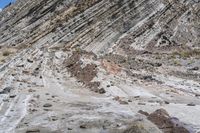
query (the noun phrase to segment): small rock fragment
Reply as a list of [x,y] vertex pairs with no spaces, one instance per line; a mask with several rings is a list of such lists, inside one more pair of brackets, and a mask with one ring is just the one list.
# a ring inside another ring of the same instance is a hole
[[136,96],[133,98],[140,98],[140,96]]
[[10,87],[5,87],[1,92],[0,90],[0,94],[5,94],[10,93],[10,91],[14,88]]
[[15,98],[17,96],[15,95],[10,95],[10,98]]
[[138,105],[146,105],[146,103],[138,103]]
[[28,92],[36,92],[36,90],[30,89],[29,88]]
[[195,97],[200,97],[200,94],[196,94]]
[[117,96],[112,99],[118,101],[120,98],[121,97]]
[[26,60],[30,63],[33,63],[33,61],[29,59]]
[[99,89],[99,93],[102,94],[106,93],[105,89],[104,88],[100,88],[102,89]]
[[148,76],[144,76],[143,79],[149,81],[151,81],[155,79],[150,75]]
[[165,104],[169,104],[169,102],[167,101],[165,101]]
[[195,106],[195,104],[194,103],[191,103],[187,104],[187,106]]
[[42,106],[44,107],[52,107],[52,104],[47,103]]
[[24,67],[24,65],[18,65],[15,67]]
[[52,111],[49,109],[42,109],[45,111]]
[[128,102],[132,102],[133,101],[129,99]]
[[86,127],[86,125],[80,125],[80,129],[81,128],[85,129]]
[[128,102],[123,100],[119,100],[119,103],[124,105],[128,104]]
[[34,129],[26,131],[26,133],[40,133],[40,130],[38,129]]
[[38,68],[35,68],[35,71],[37,71],[41,68],[36,67]]
[[110,86],[111,85],[107,85],[108,89]]
[[148,116],[150,114],[142,110],[140,110],[137,112],[146,116]]
[[199,67],[194,67],[188,70],[198,71],[199,69]]

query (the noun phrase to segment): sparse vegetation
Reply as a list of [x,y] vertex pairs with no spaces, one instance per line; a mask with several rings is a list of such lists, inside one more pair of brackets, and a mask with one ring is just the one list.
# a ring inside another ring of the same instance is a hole
[[12,52],[8,50],[6,50],[3,52],[3,56],[10,56],[8,55],[12,54]]
[[77,53],[81,53],[82,51],[83,50],[79,47],[76,47],[75,50]]
[[27,48],[29,45],[27,44],[21,44],[15,47],[15,48],[20,50],[23,49]]
[[162,56],[161,55],[157,55],[155,58],[158,60],[162,59]]
[[170,58],[175,59],[176,59],[177,54],[174,52],[170,57]]
[[174,60],[174,64],[178,66],[182,66],[181,65],[180,61],[176,60]]
[[195,61],[194,60],[190,60],[188,63],[188,65],[190,65],[194,63]]
[[192,52],[187,51],[183,51],[179,53],[180,56],[186,58],[188,58],[192,56]]
[[200,49],[197,49],[193,50],[189,50],[183,51],[185,50],[181,51],[177,51],[172,53],[172,57],[181,56],[179,57],[185,58],[196,57],[200,57]]
[[2,48],[0,51],[0,63],[4,63],[5,62],[7,57],[8,57],[12,54],[16,52],[16,49],[12,48]]

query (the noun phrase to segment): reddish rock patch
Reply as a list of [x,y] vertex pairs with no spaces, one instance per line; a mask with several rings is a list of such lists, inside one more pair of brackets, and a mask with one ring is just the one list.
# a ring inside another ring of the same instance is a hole
[[72,75],[72,76],[76,77],[79,81],[85,84],[85,85],[93,90],[94,89],[98,89],[98,88],[100,84],[101,83],[96,82],[92,82],[92,80],[93,80],[96,75],[97,77],[97,66],[94,64],[87,64],[86,66],[82,67],[83,62],[79,59],[83,56],[86,55],[91,56],[95,56],[90,53],[84,52],[86,51],[82,51],[80,52],[73,52],[72,56],[67,59],[66,59],[64,63],[68,70]]
[[115,75],[121,72],[121,67],[115,63],[114,62],[103,59],[101,63],[102,63],[102,65],[106,70],[109,74],[114,74]]

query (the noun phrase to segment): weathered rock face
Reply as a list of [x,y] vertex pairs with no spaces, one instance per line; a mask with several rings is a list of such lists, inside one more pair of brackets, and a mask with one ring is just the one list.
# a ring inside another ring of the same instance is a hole
[[[71,1],[63,0],[59,1],[55,0],[39,0],[35,1],[27,0],[22,2],[18,1],[1,13],[0,19],[1,29],[1,44],[14,45],[31,45],[37,42],[43,44],[48,43],[52,45],[65,45],[66,47],[73,46],[79,46],[89,51],[100,52],[107,52],[106,49],[111,47],[114,43],[118,41],[118,46],[122,47],[124,42],[127,48],[129,46],[134,49],[149,49],[174,48],[173,46],[182,45],[180,46],[187,47],[191,46],[197,47],[199,43],[199,30],[198,26],[199,22],[198,20],[199,3],[194,1],[169,1],[165,0],[161,1],[152,1],[147,0],[143,1],[129,0],[130,1],[124,0],[120,1],[116,0],[105,1],[97,0],[91,0]],[[120,36],[125,33],[129,33],[125,35],[119,39]]]
[[[76,133],[139,133],[182,132],[198,132],[200,129],[200,121],[198,117],[200,114],[200,72],[199,68],[200,64],[200,0],[165,0],[17,0],[15,3],[5,8],[0,14],[0,133],[10,133],[14,132],[19,133],[41,132]],[[180,120],[183,124],[180,129],[171,121],[171,117],[175,117]],[[159,110],[149,115],[149,113],[161,108],[163,108],[168,112],[167,116],[159,115]],[[139,110],[147,111],[148,116],[138,114]],[[169,130],[161,129],[164,124],[171,126]]]

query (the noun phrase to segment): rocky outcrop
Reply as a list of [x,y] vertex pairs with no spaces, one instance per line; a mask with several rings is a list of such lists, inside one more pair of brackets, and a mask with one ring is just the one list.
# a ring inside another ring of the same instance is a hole
[[163,109],[159,109],[154,112],[150,114],[149,114],[146,112],[144,112],[140,110],[139,112],[142,114],[146,115],[148,120],[149,120],[158,126],[158,128],[162,130],[165,133],[189,133],[190,131],[185,126],[184,128],[184,124],[180,122],[177,118],[170,117],[168,113]]

